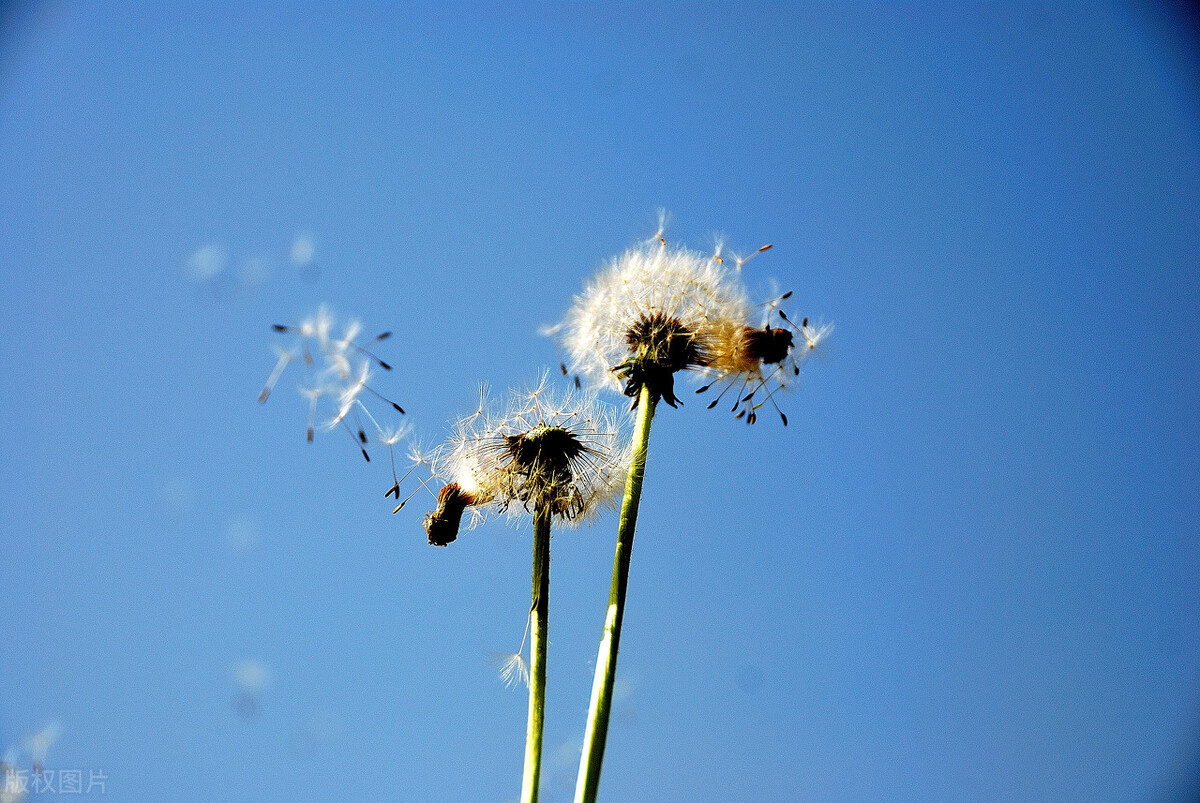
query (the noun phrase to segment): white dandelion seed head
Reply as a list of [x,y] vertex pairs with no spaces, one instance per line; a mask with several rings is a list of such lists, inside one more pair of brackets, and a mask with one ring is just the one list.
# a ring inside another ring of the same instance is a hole
[[[571,369],[597,387],[621,389],[634,397],[642,380],[640,365],[654,365],[663,382],[679,370],[703,367],[708,363],[708,352],[722,332],[742,325],[750,308],[741,284],[714,256],[654,241],[629,249],[605,266],[587,285],[556,330],[569,357]],[[667,386],[662,395],[671,404],[674,400]]]
[[571,390],[561,394],[548,388],[545,373],[533,388],[510,393],[505,403],[493,403],[483,396],[477,409],[456,422],[447,441],[431,456],[431,473],[456,486],[472,516],[468,529],[492,512],[520,516],[546,504],[557,519],[572,524],[588,519],[613,504],[624,482],[630,459],[624,428],[626,419],[613,408],[595,399],[594,393]]

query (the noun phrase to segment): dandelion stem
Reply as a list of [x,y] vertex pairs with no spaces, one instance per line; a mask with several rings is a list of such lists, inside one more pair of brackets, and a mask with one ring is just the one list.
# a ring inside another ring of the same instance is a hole
[[633,435],[633,452],[621,508],[611,588],[603,635],[599,649],[574,803],[593,803],[597,794],[610,714],[632,546],[645,468],[651,423],[659,397],[644,385],[640,391],[638,405],[639,412]]
[[532,580],[532,604],[530,614],[533,619],[530,648],[529,706],[521,801],[525,803],[537,803],[542,753],[548,631],[548,621],[551,509],[550,504],[540,504],[535,508]]

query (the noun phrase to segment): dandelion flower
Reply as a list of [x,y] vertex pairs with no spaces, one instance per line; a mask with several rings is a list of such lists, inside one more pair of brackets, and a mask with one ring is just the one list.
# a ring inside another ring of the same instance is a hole
[[447,481],[439,493],[437,509],[426,516],[425,526],[431,544],[445,545],[456,539],[463,514],[470,508],[470,527],[480,523],[489,512],[530,513],[541,507],[558,520],[574,524],[591,516],[614,502],[628,466],[629,454],[618,444],[623,441],[621,421],[611,408],[597,401],[593,394],[575,391],[559,394],[548,389],[546,374],[533,389],[512,393],[504,406],[491,403],[484,388],[477,409],[454,424],[451,437],[430,457],[432,475]]
[[725,253],[724,237],[717,235],[710,255],[667,246],[660,229],[655,239],[627,251],[606,266],[576,299],[563,321],[545,332],[559,337],[570,358],[572,368],[596,385],[617,386],[640,407],[632,435],[630,464],[622,503],[608,607],[598,653],[576,789],[576,800],[591,803],[596,797],[611,708],[633,541],[644,478],[651,425],[659,399],[675,407],[674,378],[681,370],[714,377],[699,393],[722,381],[725,385],[710,408],[731,388],[736,388],[734,411],[753,424],[762,405],[772,403],[786,426],[788,420],[772,397],[799,374],[799,365],[831,331],[831,327],[809,327],[807,319],[797,328],[775,302],[768,306],[764,321],[756,323],[739,275],[750,260],[772,248],[766,244],[747,256]]
[[660,236],[625,251],[593,278],[577,298],[564,320],[547,332],[559,336],[569,356],[571,368],[594,384],[621,390],[636,401],[643,386],[673,407],[679,402],[674,393],[674,375],[679,371],[705,368],[710,364],[714,349],[728,331],[741,327],[750,307],[739,281],[724,265],[719,248],[709,255],[685,248],[667,246]]
[[456,539],[464,514],[469,508],[473,525],[491,512],[532,513],[533,521],[532,595],[526,627],[530,638],[530,661],[523,660],[524,638],[518,651],[502,658],[501,676],[507,684],[524,680],[529,688],[529,707],[521,800],[536,800],[540,777],[544,719],[549,599],[550,533],[552,521],[578,523],[613,501],[630,461],[628,452],[618,445],[624,440],[619,419],[609,407],[598,402],[592,394],[570,391],[561,395],[547,389],[548,375],[544,373],[535,388],[512,393],[504,404],[492,404],[483,388],[477,409],[454,424],[451,436],[431,457],[431,475],[447,482],[438,494],[438,507],[424,518],[429,544],[443,547]]

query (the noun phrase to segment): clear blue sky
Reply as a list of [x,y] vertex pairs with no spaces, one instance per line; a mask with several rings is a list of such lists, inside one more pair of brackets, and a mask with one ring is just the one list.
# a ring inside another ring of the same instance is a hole
[[[443,550],[426,545],[417,508],[392,515],[385,453],[366,465],[342,432],[304,442],[305,407],[289,372],[266,406],[254,400],[273,363],[271,323],[295,321],[322,303],[395,336],[378,349],[397,369],[377,380],[429,442],[472,403],[477,384],[522,385],[559,360],[537,326],[556,321],[601,262],[654,230],[657,206],[673,213],[668,239],[705,249],[718,229],[736,250],[775,244],[745,271],[754,294],[792,288],[797,313],[837,322],[833,348],[784,402],[789,428],[764,415],[753,429],[699,403],[660,412],[653,434],[601,798],[612,800],[1184,800],[1200,772],[1200,66],[1185,24],[1155,4],[802,4],[366,5],[82,3],[10,7],[0,15],[0,300],[6,370],[0,373],[2,603],[0,751],[57,722],[47,768],[103,771],[109,800],[513,800],[519,791],[526,697],[499,684],[488,654],[517,649],[529,594],[530,530],[493,521]],[[545,796],[569,800],[610,573],[615,520],[554,537]],[[235,705],[241,661],[268,673],[253,710]],[[298,237],[311,237],[316,261],[299,269],[288,256]]]

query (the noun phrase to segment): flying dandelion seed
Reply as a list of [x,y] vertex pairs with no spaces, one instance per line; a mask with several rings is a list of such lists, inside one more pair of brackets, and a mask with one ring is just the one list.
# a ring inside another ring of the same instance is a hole
[[268,687],[271,679],[270,671],[264,663],[258,660],[248,659],[237,662],[233,667],[233,678],[236,690],[233,702],[235,711],[244,719],[253,719],[259,715],[261,708],[261,696]]
[[294,325],[276,324],[272,328],[277,333],[291,338],[287,346],[275,344],[276,362],[258,397],[260,403],[267,401],[286,369],[294,362],[303,362],[308,372],[307,383],[297,389],[307,403],[306,440],[312,442],[322,405],[331,403],[335,406],[321,426],[328,431],[340,427],[348,432],[365,459],[369,462],[367,423],[380,433],[392,431],[381,424],[364,401],[367,396],[381,401],[400,414],[405,412],[401,406],[378,393],[370,384],[374,366],[389,372],[393,367],[369,349],[391,337],[391,332],[382,332],[363,345],[356,341],[363,327],[354,319],[346,323],[340,336],[335,335],[336,321],[326,305],[322,305],[315,314]]
[[800,374],[800,366],[832,332],[832,325],[809,326],[807,318],[797,327],[780,306],[792,293],[766,304],[761,322],[752,322],[756,309],[748,301],[739,275],[749,260],[772,249],[767,243],[746,256],[725,253],[724,235],[715,235],[711,254],[667,245],[661,229],[666,216],[660,214],[660,228],[653,237],[619,256],[590,281],[560,324],[542,329],[542,333],[558,337],[570,358],[570,368],[597,386],[617,387],[636,401],[642,386],[674,408],[679,402],[674,390],[674,376],[682,371],[710,377],[699,393],[721,386],[710,407],[715,407],[726,393],[734,389],[736,417],[755,424],[759,408],[771,404],[786,426],[787,418],[774,398],[777,392],[789,388]]
[[61,728],[58,722],[52,722],[35,734],[25,739],[25,748],[29,755],[34,773],[40,775],[43,771],[49,749],[59,738],[61,734]]
[[190,279],[198,284],[211,281],[224,272],[228,261],[228,251],[218,244],[209,244],[198,249],[190,257],[187,264],[187,272]]
[[298,268],[302,268],[312,262],[315,257],[315,244],[313,239],[310,235],[302,234],[295,237],[291,246],[290,253],[290,259],[293,265]]

